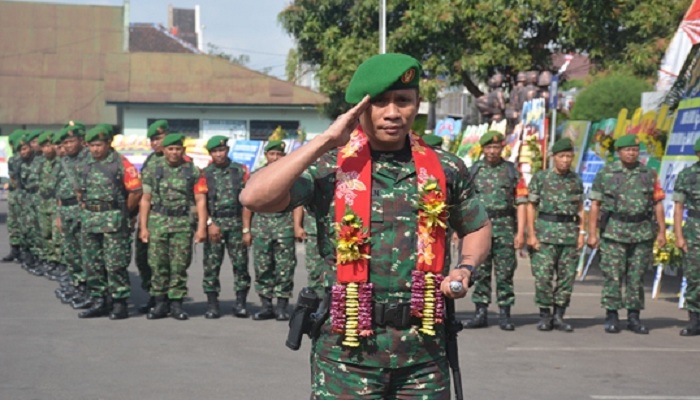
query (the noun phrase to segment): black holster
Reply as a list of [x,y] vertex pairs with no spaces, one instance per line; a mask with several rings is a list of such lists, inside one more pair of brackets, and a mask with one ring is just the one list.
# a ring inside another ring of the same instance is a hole
[[299,294],[296,305],[292,313],[289,324],[289,332],[285,345],[292,350],[297,350],[300,348],[303,335],[306,334],[313,340],[319,336],[321,327],[329,315],[330,291],[326,291],[323,301],[319,299],[315,291],[309,287],[305,287]]

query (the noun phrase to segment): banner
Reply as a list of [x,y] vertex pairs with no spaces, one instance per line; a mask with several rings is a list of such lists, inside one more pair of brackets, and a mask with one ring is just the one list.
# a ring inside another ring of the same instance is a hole
[[583,183],[585,200],[584,206],[587,211],[590,206],[588,195],[592,186],[595,176],[608,160],[612,161],[613,155],[613,137],[617,123],[616,119],[613,118],[593,123],[590,129],[581,159],[580,165],[577,171],[581,177]]
[[575,171],[579,171],[587,143],[591,125],[591,121],[568,121],[563,124],[562,134],[561,132],[560,138],[568,138],[572,140],[574,144],[575,153],[573,163],[572,161],[572,166]]
[[0,137],[0,178],[9,178],[8,163],[9,158],[12,156],[13,152],[9,144],[9,140],[8,136]]

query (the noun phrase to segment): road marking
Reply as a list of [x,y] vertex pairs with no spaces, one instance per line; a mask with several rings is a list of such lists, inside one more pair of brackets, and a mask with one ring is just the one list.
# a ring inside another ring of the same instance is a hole
[[[684,353],[700,353],[700,349],[696,348],[673,348],[651,347],[507,347],[506,351],[537,352],[550,352],[554,351],[565,352],[661,352]],[[700,396],[696,398],[700,400]]]
[[662,395],[644,396],[626,396],[604,395],[591,395],[589,398],[599,400],[700,400],[700,396],[666,396]]

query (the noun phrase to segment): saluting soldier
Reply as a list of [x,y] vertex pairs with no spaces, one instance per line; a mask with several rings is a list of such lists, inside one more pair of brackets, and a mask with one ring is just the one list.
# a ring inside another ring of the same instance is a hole
[[233,285],[236,298],[233,308],[234,317],[247,318],[249,314],[246,308],[247,295],[251,284],[251,279],[248,269],[248,247],[251,243],[250,220],[243,222],[243,208],[239,200],[239,195],[249,176],[248,167],[232,161],[228,156],[229,152],[228,138],[224,136],[214,136],[207,141],[206,147],[212,158],[212,163],[204,169],[203,174],[206,180],[207,191],[207,206],[209,218],[207,221],[208,239],[204,244],[204,267],[203,288],[208,300],[208,308],[204,316],[209,319],[220,318],[220,312],[218,299],[221,289],[219,277],[225,251],[227,251],[233,268],[234,281]]
[[[640,320],[640,312],[644,307],[644,295],[643,274],[652,265],[654,237],[659,247],[663,247],[666,242],[665,216],[662,201],[665,195],[660,185],[655,171],[647,167],[639,162],[639,141],[636,135],[628,134],[617,139],[614,144],[619,156],[619,160],[607,165],[596,174],[589,196],[591,203],[589,217],[588,244],[592,249],[600,245],[601,256],[600,265],[604,280],[600,305],[606,310],[605,329],[606,333],[618,333],[620,329],[618,309],[627,308],[628,316],[627,328],[635,333],[648,334],[649,330]],[[625,286],[623,297],[623,281]]]
[[22,238],[19,217],[21,212],[20,205],[21,204],[19,183],[19,163],[21,163],[21,158],[16,148],[17,142],[21,139],[25,132],[21,129],[17,129],[10,134],[8,138],[8,142],[13,151],[12,155],[8,160],[8,175],[10,179],[7,198],[8,210],[6,223],[8,232],[9,241],[11,249],[9,254],[2,258],[2,262],[21,262],[21,242]]
[[528,243],[530,247],[532,273],[535,278],[535,303],[539,306],[540,320],[537,329],[541,331],[550,331],[554,328],[567,332],[573,331],[573,327],[564,321],[565,310],[570,304],[579,252],[584,244],[585,233],[583,218],[583,185],[579,175],[570,170],[574,155],[574,148],[571,139],[565,138],[557,141],[552,147],[553,169],[539,171],[532,177],[528,189]]
[[492,223],[492,242],[490,252],[484,263],[478,266],[478,272],[471,300],[476,304],[475,318],[464,322],[464,328],[482,328],[488,326],[487,310],[491,300],[492,291],[491,287],[492,275],[495,274],[496,300],[499,307],[499,326],[502,330],[511,331],[516,328],[511,321],[510,310],[515,301],[513,278],[517,264],[516,251],[525,245],[525,238],[527,187],[513,163],[502,158],[504,136],[496,131],[488,131],[479,140],[485,159],[477,161],[471,168],[470,173],[476,198],[484,205]]
[[94,127],[86,133],[85,141],[88,145],[91,156],[88,160],[81,175],[83,209],[82,214],[82,227],[84,239],[82,249],[83,262],[86,267],[87,283],[93,305],[87,310],[79,314],[79,318],[91,318],[109,315],[110,319],[116,320],[128,318],[128,310],[127,301],[130,295],[130,282],[127,269],[131,259],[129,216],[138,206],[141,195],[141,183],[138,172],[128,160],[111,147],[113,127],[105,124]]
[[[685,296],[689,319],[689,324],[680,331],[680,336],[695,336],[700,335],[700,211],[700,192],[698,184],[698,177],[700,173],[700,163],[697,162],[681,171],[675,181],[674,186],[673,200],[675,204],[674,211],[674,230],[676,238],[675,246],[684,251],[684,268],[683,275],[687,281]],[[700,138],[694,143],[694,150],[697,156],[700,157]],[[683,213],[687,208],[687,218],[683,226]]]
[[[146,314],[155,304],[155,298],[150,295],[150,289],[152,273],[151,269],[148,263],[148,244],[140,240],[140,231],[139,225],[137,222],[135,246],[135,263],[141,279],[141,286],[144,291],[149,294],[148,302],[139,307],[139,312]],[[141,176],[150,168],[154,169],[156,164],[162,160],[163,154],[163,149],[162,142],[168,132],[169,126],[167,120],[157,120],[148,127],[147,134],[153,152],[147,156],[141,167]]]
[[59,243],[58,237],[60,234],[57,229],[55,222],[57,214],[56,195],[56,175],[58,171],[59,163],[56,153],[52,132],[46,131],[39,136],[38,143],[42,150],[44,161],[39,172],[39,221],[41,236],[41,244],[43,257],[48,265],[45,271],[45,275],[52,277],[61,273],[66,269],[61,265]]
[[[152,270],[151,295],[155,297],[156,304],[147,314],[148,319],[156,319],[165,318],[169,313],[174,319],[187,320],[189,316],[182,308],[182,302],[187,292],[187,272],[192,260],[192,244],[193,232],[196,244],[205,241],[207,232],[206,182],[199,170],[190,160],[185,158],[184,135],[180,133],[170,133],[163,139],[164,160],[156,165],[154,169],[149,169],[142,175],[143,189],[143,196],[140,203],[140,240],[149,243],[148,262]],[[196,207],[196,218],[192,212],[192,207]],[[195,225],[197,231],[192,232]]]

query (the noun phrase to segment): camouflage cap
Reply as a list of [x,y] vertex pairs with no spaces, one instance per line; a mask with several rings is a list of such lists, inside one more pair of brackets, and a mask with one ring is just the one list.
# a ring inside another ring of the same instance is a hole
[[183,134],[179,133],[169,133],[164,139],[161,146],[165,147],[173,145],[178,145],[182,146],[184,143],[185,137]]
[[479,140],[479,144],[483,147],[490,144],[498,143],[500,144],[504,139],[503,135],[499,132],[494,130],[490,130],[492,131],[487,131]]
[[563,138],[558,140],[557,140],[552,147],[552,154],[556,154],[560,152],[568,151],[572,151],[574,150],[573,141],[569,138]]
[[419,87],[420,77],[422,68],[418,60],[405,54],[392,53],[373,55],[361,64],[357,69],[352,77],[345,94],[345,101],[351,104],[359,103],[367,94],[373,98],[389,90],[394,90]]
[[435,148],[439,148],[441,147],[443,142],[443,138],[439,136],[431,134],[426,134],[421,137],[424,142],[429,146]]
[[206,146],[206,150],[210,151],[218,147],[224,146],[228,146],[228,142],[229,138],[225,136],[221,135],[217,135],[217,136],[212,137],[207,141]]
[[266,146],[264,148],[264,152],[268,152],[274,150],[278,150],[284,152],[285,150],[286,145],[283,141],[279,140],[273,140],[268,142]]
[[637,135],[631,134],[626,134],[617,139],[614,143],[615,150],[622,149],[620,148],[639,146],[639,139]]
[[161,134],[168,134],[169,125],[167,120],[162,119],[156,121],[149,125],[147,133],[147,138],[150,139],[155,136]]

